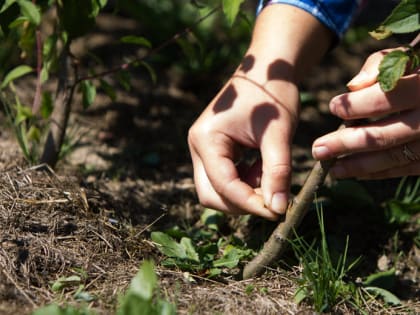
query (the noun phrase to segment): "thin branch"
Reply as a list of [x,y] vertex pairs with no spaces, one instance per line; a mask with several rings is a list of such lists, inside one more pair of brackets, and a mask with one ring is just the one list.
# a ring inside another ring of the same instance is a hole
[[137,63],[143,61],[148,58],[158,53],[169,45],[173,43],[178,39],[182,37],[191,32],[193,28],[212,15],[219,10],[222,6],[217,6],[208,13],[197,20],[190,26],[186,28],[182,31],[175,34],[170,38],[162,43],[158,46],[148,51],[146,55],[134,59],[128,62],[119,65],[112,68],[99,73],[87,76],[81,77],[76,80],[75,85],[79,84],[82,81],[86,80],[90,80],[104,77],[111,74],[124,70]]
[[42,45],[41,34],[39,30],[37,30],[36,33],[36,41],[37,63],[37,68],[36,66],[37,77],[35,95],[33,101],[32,109],[32,113],[34,114],[38,113],[39,109],[40,109],[41,97],[41,82],[42,60]]
[[416,37],[413,39],[409,45],[414,48],[414,47],[418,45],[420,41],[420,33],[418,33]]
[[306,214],[314,199],[316,191],[317,191],[324,181],[330,168],[334,165],[336,159],[333,159],[325,161],[317,161],[299,193],[295,198],[287,211],[283,221],[278,225],[265,244],[263,248],[256,257],[246,265],[243,271],[243,278],[248,279],[260,275],[265,271],[266,267],[271,266],[283,253],[287,247],[293,230],[297,228]]

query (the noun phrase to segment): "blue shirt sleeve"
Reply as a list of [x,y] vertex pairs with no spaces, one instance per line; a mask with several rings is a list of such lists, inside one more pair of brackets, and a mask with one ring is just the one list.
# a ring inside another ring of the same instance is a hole
[[276,4],[280,3],[293,5],[302,9],[314,16],[330,29],[340,38],[348,28],[356,11],[360,4],[361,0],[268,0],[260,0],[257,11],[258,13],[262,10],[264,6],[271,4]]

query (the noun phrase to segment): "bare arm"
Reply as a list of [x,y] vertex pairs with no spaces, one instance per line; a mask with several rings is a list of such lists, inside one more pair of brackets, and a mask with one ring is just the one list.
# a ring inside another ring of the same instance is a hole
[[[297,84],[306,74],[311,66],[318,62],[331,45],[333,34],[314,17],[302,10],[289,5],[278,4],[266,7],[257,18],[252,41],[244,59],[232,77],[208,106],[190,129],[189,142],[194,168],[194,177],[199,198],[203,205],[230,213],[237,214],[251,213],[274,220],[286,210],[289,191],[291,171],[291,142],[298,119],[299,107],[299,97]],[[263,161],[243,170],[236,162],[241,158],[243,150],[248,148],[259,149]]]

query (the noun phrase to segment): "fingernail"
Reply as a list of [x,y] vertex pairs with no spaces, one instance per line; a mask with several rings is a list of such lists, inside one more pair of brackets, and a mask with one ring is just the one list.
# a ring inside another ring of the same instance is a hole
[[368,75],[365,71],[361,71],[347,83],[347,85],[348,87],[355,86],[359,85],[367,81],[368,79]]
[[286,210],[288,205],[288,199],[286,194],[277,192],[279,193],[274,193],[271,202],[271,210],[277,213],[281,214],[285,213]]
[[318,160],[325,159],[329,157],[330,153],[329,149],[325,146],[317,146],[312,149],[312,154],[314,158]]

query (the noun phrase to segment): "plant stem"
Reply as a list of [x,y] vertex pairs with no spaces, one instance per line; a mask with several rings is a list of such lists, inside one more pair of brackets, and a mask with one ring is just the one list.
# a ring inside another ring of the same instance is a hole
[[67,43],[60,56],[59,63],[59,77],[55,102],[54,109],[51,116],[51,125],[45,144],[42,156],[40,162],[48,165],[53,168],[57,162],[61,148],[63,142],[71,108],[72,98],[75,90],[76,84],[69,84],[68,69],[70,47],[70,43]]
[[289,242],[290,235],[292,234],[293,230],[297,228],[308,210],[314,199],[317,189],[322,185],[329,170],[334,164],[336,160],[335,158],[329,160],[316,162],[311,171],[302,188],[289,207],[283,220],[279,224],[264,245],[263,248],[256,257],[246,265],[243,271],[243,278],[247,279],[260,275],[264,272],[266,267],[272,265],[283,253]]

